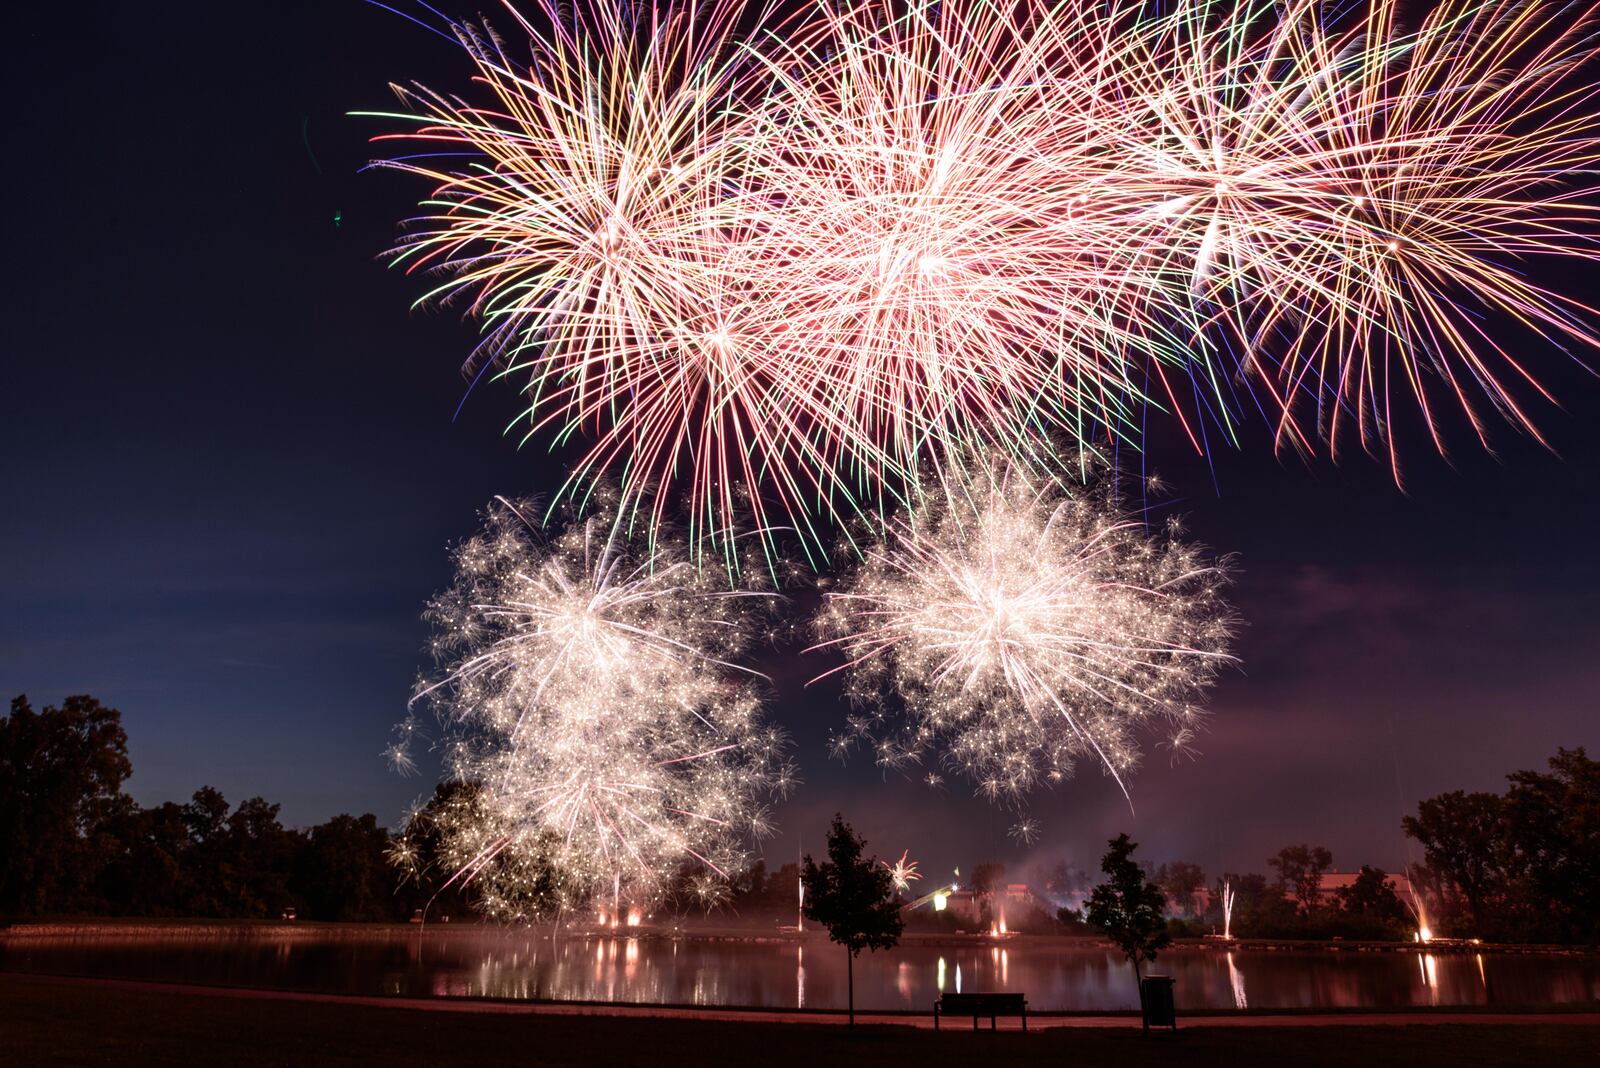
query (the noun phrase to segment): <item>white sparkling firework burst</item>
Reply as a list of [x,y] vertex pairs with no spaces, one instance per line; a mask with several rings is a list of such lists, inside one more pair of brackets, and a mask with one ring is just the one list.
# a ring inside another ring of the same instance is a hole
[[1233,616],[1221,596],[1226,570],[1171,534],[1153,534],[1100,497],[1067,495],[1052,486],[1035,484],[1002,462],[924,488],[921,508],[893,520],[883,541],[867,549],[862,564],[829,593],[820,622],[824,647],[843,653],[846,693],[862,708],[838,744],[870,739],[883,766],[900,767],[933,755],[967,776],[992,800],[1016,802],[1038,785],[1061,781],[1084,756],[1099,763],[1121,784],[1139,760],[1139,735],[1151,730],[1187,738],[1202,714],[1198,702],[1228,655]]
[[764,798],[794,782],[781,732],[762,724],[756,678],[734,663],[748,642],[764,595],[731,591],[688,561],[682,547],[658,540],[643,548],[598,517],[575,523],[547,543],[530,521],[532,504],[500,501],[488,511],[486,528],[456,551],[456,583],[431,606],[443,675],[418,689],[445,724],[448,777],[473,786],[471,799],[435,818],[456,878],[475,885],[486,911],[508,917],[537,915],[558,909],[649,907],[678,882],[707,899],[746,860],[744,844],[769,830]]

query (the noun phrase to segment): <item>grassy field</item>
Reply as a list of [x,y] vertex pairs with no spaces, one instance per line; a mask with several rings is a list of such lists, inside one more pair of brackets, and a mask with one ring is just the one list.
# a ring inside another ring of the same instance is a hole
[[436,1064],[590,1066],[594,1065],[803,1066],[928,1064],[1144,1066],[1335,1065],[1583,1065],[1600,1057],[1600,1027],[1577,1025],[1461,1024],[1248,1028],[1199,1026],[1144,1037],[1134,1025],[1125,1030],[1058,1028],[1031,1033],[935,1032],[898,1027],[846,1028],[828,1025],[434,1012],[371,1006],[252,999],[87,987],[4,974],[0,979],[0,1064],[35,1065],[247,1065]]

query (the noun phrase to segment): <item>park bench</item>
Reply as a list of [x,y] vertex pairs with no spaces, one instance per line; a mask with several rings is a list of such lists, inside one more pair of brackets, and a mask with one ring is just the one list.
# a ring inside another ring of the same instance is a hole
[[941,1015],[952,1015],[961,1017],[972,1015],[973,1027],[977,1031],[980,1016],[988,1016],[991,1020],[991,1030],[997,1029],[996,1019],[999,1015],[1020,1016],[1022,1020],[1022,1030],[1027,1031],[1027,1003],[1023,993],[993,992],[975,992],[971,993],[945,993],[934,1003],[934,1016],[935,1028],[939,1029]]

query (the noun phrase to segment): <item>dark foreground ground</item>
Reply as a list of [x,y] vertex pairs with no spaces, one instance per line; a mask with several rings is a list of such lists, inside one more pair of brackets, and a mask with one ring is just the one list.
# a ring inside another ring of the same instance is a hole
[[0,1064],[11,1065],[290,1065],[355,1064],[590,1065],[801,1066],[929,1064],[1178,1066],[1301,1065],[1588,1065],[1600,1061],[1600,1026],[1580,1023],[1499,1023],[1194,1027],[1142,1037],[1137,1027],[1051,1028],[1030,1033],[945,1031],[878,1025],[856,1029],[820,1024],[431,1011],[358,1004],[248,998],[0,975]]

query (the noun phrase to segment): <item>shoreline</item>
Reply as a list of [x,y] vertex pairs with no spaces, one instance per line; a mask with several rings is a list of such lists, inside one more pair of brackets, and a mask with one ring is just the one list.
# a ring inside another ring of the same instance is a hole
[[[127,917],[0,922],[0,942],[79,936],[183,935],[187,937],[221,937],[260,933],[355,940],[363,937],[440,936],[464,932],[518,936],[655,941],[729,942],[749,944],[823,944],[828,940],[820,930],[803,931],[746,927],[640,925],[635,927],[602,927],[590,924],[507,926],[478,921],[414,923],[351,923],[291,920],[225,920]],[[1169,949],[1229,952],[1282,952],[1476,954],[1487,953],[1600,958],[1600,947],[1545,944],[1488,943],[1449,939],[1394,942],[1203,937],[1196,939],[1174,939]],[[1067,946],[1114,950],[1112,942],[1091,935],[907,932],[900,941],[903,946],[945,947],[990,946]]]

